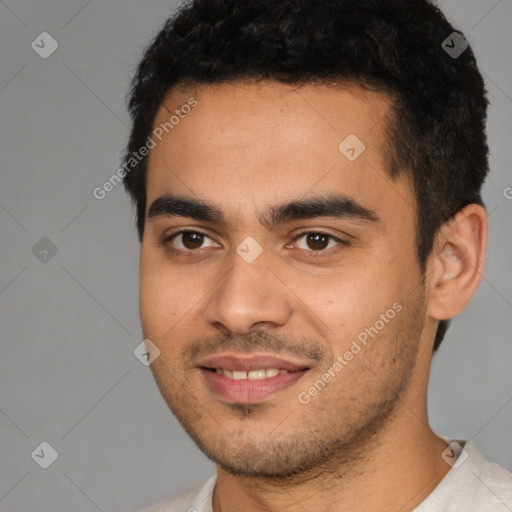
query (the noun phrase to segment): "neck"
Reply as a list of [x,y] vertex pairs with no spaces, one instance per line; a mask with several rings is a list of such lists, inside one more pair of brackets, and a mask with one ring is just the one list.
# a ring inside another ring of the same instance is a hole
[[[271,512],[285,510],[292,512],[308,510],[324,510],[336,512],[378,510],[382,512],[411,511],[431,493],[450,469],[440,456],[446,447],[446,443],[431,430],[428,424],[425,400],[404,396],[392,417],[381,429],[370,437],[352,445],[335,459],[329,461],[306,474],[300,474],[277,480],[265,478],[232,475],[217,466],[217,481],[213,501],[213,512],[234,512],[238,510]],[[407,406],[412,403],[422,404],[418,411]]]

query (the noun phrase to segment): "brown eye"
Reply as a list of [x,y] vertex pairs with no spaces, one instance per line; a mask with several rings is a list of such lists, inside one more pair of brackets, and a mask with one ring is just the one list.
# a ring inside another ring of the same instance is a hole
[[215,243],[211,240],[209,236],[201,232],[189,230],[183,230],[168,237],[164,242],[172,247],[183,252],[193,252],[204,247],[215,246]]
[[182,242],[185,248],[192,250],[193,249],[198,249],[203,244],[204,240],[204,235],[194,232],[186,232],[182,234]]
[[319,233],[313,233],[307,234],[306,241],[308,247],[314,250],[321,250],[326,248],[328,244],[329,240],[329,236]]
[[295,239],[296,243],[299,248],[310,252],[323,253],[331,252],[328,250],[338,245],[348,245],[347,243],[327,233],[312,231],[300,233]]

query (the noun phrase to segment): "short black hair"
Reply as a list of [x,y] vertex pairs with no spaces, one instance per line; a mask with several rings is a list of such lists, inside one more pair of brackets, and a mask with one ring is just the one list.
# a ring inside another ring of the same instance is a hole
[[[484,83],[471,48],[460,31],[455,30],[437,6],[427,0],[194,0],[184,2],[147,47],[136,71],[128,97],[128,105],[133,124],[124,159],[125,164],[145,143],[152,130],[156,114],[167,92],[178,84],[217,84],[253,78],[258,80],[273,79],[289,84],[328,83],[354,83],[362,87],[387,93],[392,100],[392,115],[387,123],[387,135],[390,140],[387,171],[392,179],[405,173],[413,184],[417,207],[416,240],[418,259],[424,276],[427,261],[438,229],[466,205],[473,203],[482,205],[481,188],[488,171],[488,148],[485,130],[488,103]],[[147,158],[142,158],[124,178],[124,184],[136,208],[136,221],[139,238],[142,242],[145,221]],[[434,352],[438,349],[449,325],[449,320],[441,320],[434,343]]]

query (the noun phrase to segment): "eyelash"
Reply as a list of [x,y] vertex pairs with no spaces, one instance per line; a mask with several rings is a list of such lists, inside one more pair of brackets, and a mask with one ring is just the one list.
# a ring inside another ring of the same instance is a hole
[[[313,257],[317,258],[326,255],[330,255],[332,250],[339,246],[349,246],[349,243],[325,232],[312,230],[305,230],[296,235],[292,241],[295,242],[306,235],[322,235],[328,237],[329,239],[337,242],[336,246],[326,249],[316,251],[302,249],[307,252],[312,253]],[[168,247],[171,252],[182,255],[189,256],[195,255],[201,252],[201,249],[197,249],[187,250],[174,248],[169,245],[172,239],[180,235],[187,234],[195,234],[210,238],[207,234],[200,231],[190,229],[176,232],[164,239],[164,244]]]

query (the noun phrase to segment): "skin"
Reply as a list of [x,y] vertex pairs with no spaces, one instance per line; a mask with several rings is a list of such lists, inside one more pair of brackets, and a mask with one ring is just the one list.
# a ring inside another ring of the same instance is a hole
[[[147,212],[154,200],[168,193],[213,204],[225,214],[225,224],[175,215],[147,216],[140,258],[140,312],[144,335],[162,351],[151,367],[163,398],[192,438],[216,464],[218,480],[213,499],[214,511],[251,510],[410,511],[426,498],[450,469],[440,456],[447,444],[429,428],[426,396],[435,333],[439,320],[453,317],[463,310],[478,286],[483,270],[487,232],[485,209],[471,204],[440,229],[422,277],[414,243],[416,206],[410,182],[405,175],[393,182],[387,173],[385,120],[391,104],[385,95],[350,85],[334,88],[312,83],[300,88],[272,81],[242,82],[170,91],[156,116],[154,127],[168,120],[170,114],[193,95],[199,104],[149,152],[147,187]],[[197,366],[198,358],[227,351],[272,354],[304,363],[310,368],[296,383],[257,404],[232,403],[212,393]],[[260,223],[260,215],[274,204],[341,192],[378,215],[378,223],[351,218],[316,217],[290,221],[269,229]],[[305,405],[298,400],[298,394],[308,390],[351,346],[352,341],[398,302],[402,309]],[[356,134],[367,148],[353,163],[339,151],[338,146],[350,134]],[[255,261],[248,264],[235,250],[248,236],[256,240],[263,250]],[[333,236],[322,246],[299,234],[305,229]],[[207,235],[198,240],[175,233],[192,228]]]

